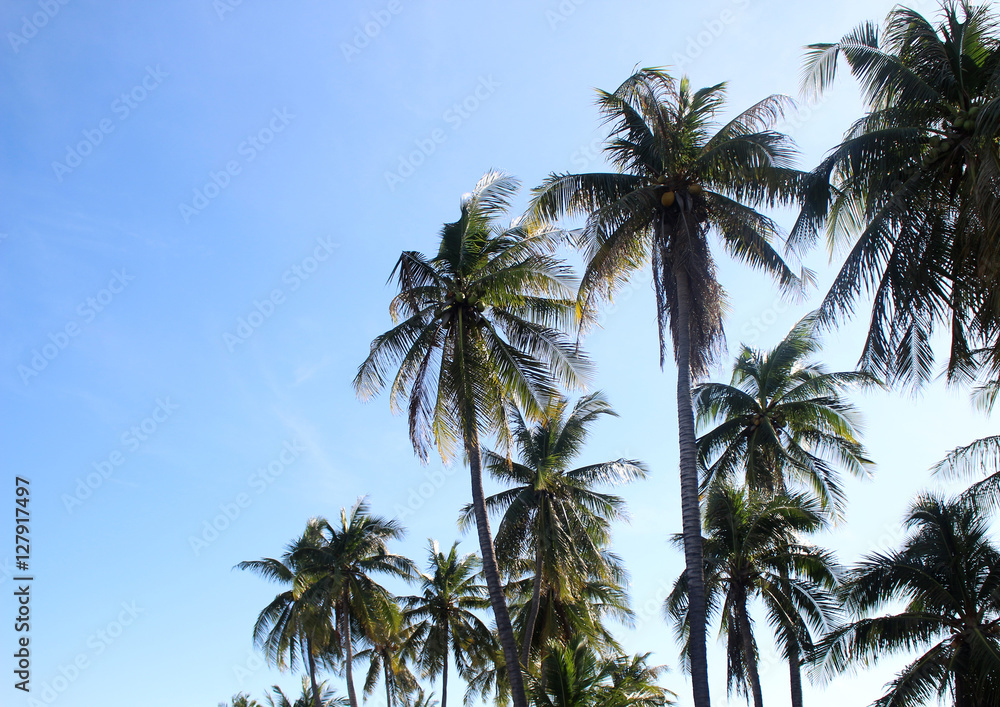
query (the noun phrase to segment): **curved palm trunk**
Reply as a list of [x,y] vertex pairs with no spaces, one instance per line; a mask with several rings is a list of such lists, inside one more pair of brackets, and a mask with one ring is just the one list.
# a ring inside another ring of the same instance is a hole
[[473,507],[483,564],[483,573],[486,580],[490,600],[497,626],[498,637],[504,654],[514,707],[528,707],[525,694],[516,641],[501,583],[499,571],[489,527],[482,481],[482,464],[477,432],[471,415],[466,415],[465,448],[469,460],[472,485]]
[[351,707],[358,707],[358,702],[353,679],[353,651],[351,635],[350,622],[346,608],[343,608],[340,613],[341,633],[345,654],[345,675],[347,686],[349,700]]
[[690,656],[694,707],[710,707],[706,643],[707,623],[697,461],[690,369],[690,329],[691,295],[689,280],[686,272],[681,265],[675,269],[677,288],[677,387],[678,437],[680,452],[680,486],[685,562],[688,580],[690,636]]
[[312,638],[306,638],[306,644],[308,659],[308,663],[309,673],[313,696],[314,707],[321,707],[320,696],[316,676],[316,669],[315,656],[313,650]]
[[391,686],[391,678],[389,660],[387,657],[383,657],[384,678],[387,702],[386,701],[387,707],[392,707]]
[[541,542],[536,539],[535,573],[533,583],[533,590],[531,604],[527,621],[525,625],[521,658],[521,665],[528,667],[530,656],[530,649],[540,606],[540,597],[542,578],[542,566],[543,560]]
[[743,646],[744,662],[755,707],[763,707],[763,700],[751,628],[746,606],[746,594],[739,590],[735,603],[738,628]]

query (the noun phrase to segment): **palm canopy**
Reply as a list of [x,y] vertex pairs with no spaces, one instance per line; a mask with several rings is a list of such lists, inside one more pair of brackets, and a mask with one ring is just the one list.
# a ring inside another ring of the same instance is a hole
[[662,707],[673,703],[673,693],[657,684],[657,679],[666,668],[647,664],[649,654],[631,656],[619,655],[604,659],[583,637],[576,637],[565,645],[555,645],[542,664],[539,676],[531,678],[529,683],[534,705],[541,707]]
[[985,511],[995,512],[1000,511],[1000,435],[994,435],[976,440],[969,444],[951,450],[946,457],[932,468],[933,473],[938,474],[946,478],[954,478],[984,476],[974,482],[962,495],[971,502],[982,506]]
[[354,658],[353,645],[359,636],[375,636],[377,626],[393,621],[394,597],[372,575],[383,575],[409,580],[416,571],[410,559],[388,552],[388,541],[401,538],[405,531],[395,520],[388,520],[372,514],[366,499],[359,499],[349,512],[341,508],[339,525],[322,518],[314,518],[308,523],[316,541],[298,549],[290,556],[299,569],[296,579],[296,588],[303,600],[318,607],[334,630],[333,654],[342,659],[347,678],[348,696],[353,707],[359,707],[352,676]]
[[[580,398],[571,409],[567,400],[559,398],[550,401],[541,420],[532,426],[517,409],[510,415],[513,438],[520,463],[493,452],[485,453],[487,468],[493,477],[510,488],[487,498],[486,503],[490,512],[502,515],[495,538],[498,562],[510,572],[521,558],[540,559],[540,573],[543,584],[554,589],[564,598],[572,597],[587,578],[614,579],[621,577],[621,568],[605,553],[610,540],[610,522],[627,518],[624,501],[620,497],[595,490],[593,486],[619,484],[646,477],[647,470],[644,464],[634,460],[621,459],[569,469],[573,459],[581,452],[591,425],[603,415],[616,415],[603,393],[596,392]],[[466,505],[460,519],[460,527],[467,527],[472,519],[472,508]]]
[[[307,678],[303,677],[300,696],[293,700],[277,685],[272,686],[271,694],[266,696],[267,704],[271,707],[317,707],[348,707],[348,699],[337,695],[335,691],[327,687],[325,682],[319,683],[314,696],[314,692]],[[233,707],[239,707],[234,700]]]
[[400,288],[389,309],[396,326],[373,341],[368,358],[363,362],[353,383],[360,397],[367,400],[389,384],[393,410],[408,410],[410,437],[415,450],[424,460],[433,441],[448,460],[470,424],[479,432],[500,433],[502,439],[508,439],[506,422],[514,404],[536,414],[560,386],[581,386],[588,364],[561,331],[577,321],[572,295],[576,286],[569,268],[555,259],[551,252],[562,237],[560,231],[516,221],[509,226],[499,226],[498,219],[506,212],[519,186],[515,178],[489,171],[463,201],[460,220],[443,226],[438,253],[432,259],[411,250],[402,253],[392,274]]
[[460,675],[467,678],[493,654],[497,647],[495,638],[476,612],[489,608],[490,604],[485,586],[480,581],[481,560],[474,554],[459,555],[456,541],[447,553],[441,551],[436,541],[430,541],[428,571],[420,575],[421,594],[401,598],[406,607],[406,617],[413,627],[413,643],[420,647],[418,662],[424,674],[432,676],[443,674],[441,707],[447,704],[447,673],[449,661],[452,656]]
[[830,247],[849,245],[847,258],[819,309],[828,324],[850,314],[862,291],[873,298],[871,322],[860,362],[882,377],[895,377],[919,384],[931,378],[935,367],[930,337],[937,326],[952,330],[947,369],[950,378],[969,376],[984,358],[1000,371],[1000,288],[995,287],[1000,267],[999,149],[996,136],[1000,130],[1000,32],[990,6],[944,0],[937,24],[910,9],[898,6],[888,14],[883,32],[871,21],[858,27],[836,43],[810,45],[802,82],[805,90],[822,91],[834,80],[839,57],[843,57],[863,89],[867,111],[814,171],[807,202],[789,241],[796,247],[812,243],[825,220]]
[[[722,615],[721,634],[727,637],[728,690],[753,695],[756,706],[761,704],[759,677],[757,671],[757,645],[749,612],[749,601],[757,596],[764,603],[770,624],[787,651],[788,636],[795,636],[797,646],[812,646],[812,635],[826,632],[837,613],[832,591],[837,583],[838,566],[830,553],[801,541],[800,535],[818,530],[824,524],[819,505],[807,496],[800,494],[770,494],[748,488],[738,488],[717,483],[710,489],[705,509],[705,579],[709,612]],[[687,641],[690,629],[688,617],[688,583],[686,570],[677,581],[664,606],[667,617],[673,620],[678,636],[686,642],[682,660],[687,661]]]
[[802,318],[774,349],[762,352],[743,345],[735,363],[730,384],[710,382],[696,387],[694,400],[700,427],[711,427],[698,438],[699,460],[704,472],[703,489],[715,482],[730,484],[741,478],[751,488],[781,493],[790,485],[806,486],[827,511],[841,515],[846,501],[837,468],[862,476],[873,465],[859,438],[859,422],[856,409],[843,395],[850,387],[875,385],[873,377],[862,372],[828,372],[823,366],[810,360],[821,348],[815,314]]
[[598,106],[611,131],[605,150],[618,173],[552,174],[536,189],[528,216],[544,222],[566,215],[587,217],[580,241],[589,261],[580,287],[584,301],[611,296],[647,259],[652,261],[660,331],[662,364],[668,330],[677,346],[678,268],[685,274],[691,289],[691,370],[696,376],[704,373],[721,343],[723,294],[715,278],[715,266],[706,237],[710,231],[719,235],[726,250],[738,259],[774,275],[784,287],[796,287],[802,283],[770,243],[782,234],[777,223],[756,209],[796,202],[804,175],[792,167],[795,150],[790,138],[769,128],[782,116],[789,99],[771,95],[720,126],[713,121],[725,105],[725,83],[693,91],[687,78],[677,81],[660,69],[642,69],[613,92],[599,91]]
[[[889,683],[887,693],[874,703],[880,707],[910,707],[950,694],[956,707],[986,707],[1000,703],[1000,551],[990,540],[985,518],[975,507],[925,495],[913,504],[905,521],[910,533],[899,549],[869,555],[847,573],[842,593],[846,608],[863,617],[830,633],[814,655],[824,673],[843,670],[853,664],[871,664],[888,653],[911,651],[921,653]],[[865,617],[886,607],[896,607],[901,600],[906,603],[899,612]]]

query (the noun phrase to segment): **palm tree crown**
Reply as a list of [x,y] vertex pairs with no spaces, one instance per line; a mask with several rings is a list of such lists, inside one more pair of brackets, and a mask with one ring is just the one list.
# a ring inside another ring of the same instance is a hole
[[863,290],[875,298],[861,364],[882,377],[897,377],[919,384],[935,373],[931,334],[938,325],[952,329],[947,371],[950,377],[971,376],[979,354],[987,354],[995,371],[1000,369],[1000,289],[995,285],[1000,268],[1000,148],[995,138],[1000,127],[1000,33],[991,7],[957,0],[943,0],[937,25],[910,8],[898,7],[889,12],[883,32],[873,22],[863,24],[834,44],[811,44],[805,67],[804,88],[820,92],[833,81],[839,57],[843,57],[862,87],[868,110],[815,171],[808,201],[791,239],[797,246],[815,240],[817,228],[825,221],[831,246],[847,243],[851,249],[820,310],[826,323],[848,315]]

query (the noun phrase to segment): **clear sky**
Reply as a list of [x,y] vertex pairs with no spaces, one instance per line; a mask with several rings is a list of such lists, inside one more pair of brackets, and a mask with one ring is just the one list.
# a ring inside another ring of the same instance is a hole
[[[410,532],[394,549],[423,562],[427,537],[449,544],[458,537],[455,517],[470,495],[466,470],[417,463],[408,444],[404,419],[392,416],[385,398],[361,405],[350,384],[372,338],[389,326],[387,277],[401,249],[432,250],[441,223],[457,218],[460,198],[489,167],[516,174],[529,189],[551,171],[601,169],[594,87],[613,89],[638,66],[667,66],[701,86],[728,80],[733,111],[772,93],[796,94],[803,44],[835,40],[862,20],[881,20],[892,3],[885,0],[827,2],[519,0],[491,3],[391,0],[284,3],[244,0],[108,3],[91,0],[7,0],[0,9],[0,190],[0,377],[4,472],[0,493],[13,517],[15,475],[29,478],[31,491],[31,697],[14,689],[13,522],[0,547],[0,692],[3,705],[214,705],[243,689],[260,700],[271,683],[298,692],[298,676],[260,668],[251,650],[251,627],[277,588],[232,566],[242,560],[277,555],[313,515],[333,516],[365,494],[378,514],[401,517]],[[614,548],[629,564],[637,626],[619,631],[627,648],[676,667],[677,647],[658,606],[683,564],[667,537],[679,529],[674,373],[659,370],[649,274],[637,277],[586,344],[600,368],[596,380],[622,416],[600,422],[582,462],[629,456],[648,462],[652,478],[623,491],[634,520],[616,531]],[[898,522],[915,492],[932,484],[927,469],[951,448],[996,430],[987,417],[973,411],[964,393],[936,384],[918,398],[882,393],[858,397],[878,471],[873,481],[851,482],[848,522],[823,538],[846,562],[899,539]],[[820,250],[806,260],[820,275],[820,286],[806,303],[783,303],[769,281],[720,257],[720,278],[730,294],[729,343],[770,347],[817,301],[833,270]],[[862,109],[847,74],[820,104],[806,105],[784,127],[800,142],[804,165],[813,165]],[[806,690],[810,705],[830,690],[844,706],[871,703],[899,659],[870,672]],[[827,338],[823,359],[830,367],[851,368],[859,351],[864,317]],[[767,704],[787,705],[787,670],[772,659],[762,669]],[[714,648],[712,671],[715,702],[725,704],[723,653]],[[665,680],[690,705],[688,682],[676,668]]]

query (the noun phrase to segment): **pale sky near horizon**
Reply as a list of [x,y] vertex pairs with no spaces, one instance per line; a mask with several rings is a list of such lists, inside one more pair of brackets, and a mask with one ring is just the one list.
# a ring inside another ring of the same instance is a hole
[[[490,167],[513,173],[528,190],[552,171],[602,170],[594,88],[613,89],[638,66],[663,66],[701,86],[728,81],[731,113],[773,93],[797,94],[803,44],[835,40],[864,20],[882,21],[893,2],[800,3],[787,0],[634,1],[556,0],[481,3],[399,0],[281,5],[255,0],[101,3],[94,0],[9,0],[0,9],[0,84],[5,103],[0,119],[0,309],[5,473],[0,488],[12,518],[16,475],[31,481],[31,695],[14,690],[14,533],[0,544],[0,703],[14,705],[214,705],[243,690],[261,701],[272,683],[298,694],[299,676],[260,667],[251,646],[252,622],[279,588],[233,567],[238,561],[278,555],[311,516],[334,516],[366,494],[376,514],[400,517],[409,534],[393,548],[424,565],[427,537],[447,546],[460,537],[455,520],[470,491],[464,467],[419,464],[385,397],[359,404],[350,383],[373,337],[389,327],[387,277],[401,249],[432,251],[442,222],[457,219],[459,200]],[[680,528],[673,371],[659,370],[649,273],[640,273],[584,343],[599,368],[593,387],[605,391],[620,416],[597,424],[581,463],[632,456],[649,464],[651,479],[623,489],[633,521],[616,529],[614,547],[629,567],[637,626],[617,631],[626,648],[672,667],[663,682],[690,706],[690,684],[676,666],[678,648],[658,606],[684,564],[667,539]],[[855,395],[877,470],[872,480],[850,480],[847,522],[818,538],[847,562],[900,541],[899,522],[917,491],[939,485],[927,470],[950,449],[995,431],[995,421],[971,408],[967,394],[937,382],[917,397],[877,392]],[[719,255],[719,278],[729,293],[728,345],[772,346],[819,300],[835,269],[819,249],[805,259],[820,279],[808,302],[786,303],[767,279]],[[799,142],[803,167],[815,164],[861,110],[856,86],[845,71],[823,100],[804,103],[782,126]],[[806,687],[806,704],[868,705],[902,662],[899,656],[861,673]],[[865,322],[863,314],[824,340],[823,363],[841,371],[856,363]],[[778,707],[788,704],[787,669],[775,660],[760,617],[765,700]],[[711,673],[715,704],[726,704],[724,653],[712,640]],[[475,536],[465,536],[462,551],[476,550]],[[910,4],[933,13],[936,2]],[[384,704],[378,689],[368,703]]]

